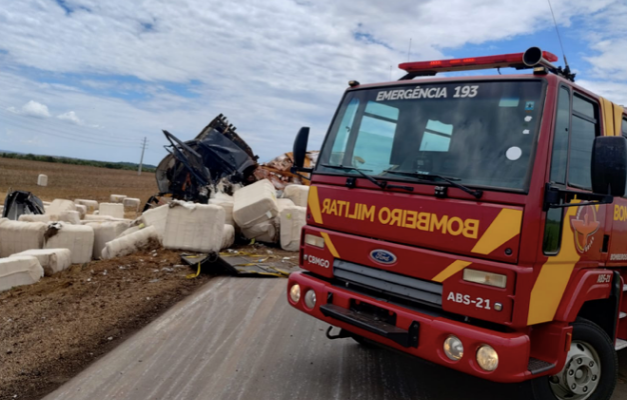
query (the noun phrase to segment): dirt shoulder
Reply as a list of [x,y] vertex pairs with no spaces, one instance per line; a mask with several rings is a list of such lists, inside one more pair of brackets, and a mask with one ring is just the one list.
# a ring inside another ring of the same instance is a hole
[[186,279],[186,275],[192,272],[187,266],[183,266],[178,252],[159,249],[143,252],[113,260],[94,261],[83,265],[74,265],[70,269],[43,279],[35,285],[19,287],[0,294],[0,399],[37,399],[48,393],[78,373],[87,365],[113,348],[126,337],[151,321],[172,305],[209,280],[211,276],[201,275],[194,279]]

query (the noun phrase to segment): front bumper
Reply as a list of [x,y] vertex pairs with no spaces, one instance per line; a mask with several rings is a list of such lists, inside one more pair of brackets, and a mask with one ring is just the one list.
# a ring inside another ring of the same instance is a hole
[[[316,293],[317,302],[313,309],[309,309],[304,303],[302,295],[299,302],[295,303],[290,299],[288,289],[288,302],[294,307],[323,321],[374,341],[429,361],[472,375],[497,382],[520,382],[531,378],[532,374],[528,369],[530,353],[530,339],[525,333],[502,333],[443,318],[420,313],[397,305],[385,302],[335,286],[328,282],[300,272],[290,274],[288,288],[297,282],[301,287],[301,294],[312,288]],[[403,345],[392,336],[386,337],[352,323],[347,318],[337,319],[326,315],[319,307],[327,304],[329,298],[338,312],[337,306],[349,310],[351,300],[367,303],[396,313],[396,326],[401,331],[414,332],[417,326],[417,345]],[[476,362],[475,353],[482,344],[490,344],[499,354],[499,365],[494,372],[485,372]],[[443,342],[452,333],[462,341],[464,348],[464,355],[460,361],[451,361],[443,352]]]

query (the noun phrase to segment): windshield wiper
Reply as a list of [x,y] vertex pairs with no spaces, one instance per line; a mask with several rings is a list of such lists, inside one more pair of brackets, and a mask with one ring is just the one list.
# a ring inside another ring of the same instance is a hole
[[354,171],[358,173],[365,178],[377,186],[382,189],[391,188],[401,189],[413,192],[414,188],[409,186],[395,185],[390,184],[386,181],[380,181],[365,173],[362,171],[373,171],[366,169],[359,169],[354,167],[339,165],[334,165],[322,164],[323,167],[334,169],[338,169],[346,171]]
[[451,177],[447,177],[439,175],[423,173],[419,172],[409,172],[390,170],[386,170],[382,172],[393,174],[415,177],[426,180],[440,180],[446,182],[455,187],[473,196],[478,199],[482,197],[483,191],[481,190],[474,190],[454,181],[460,180],[459,178]]

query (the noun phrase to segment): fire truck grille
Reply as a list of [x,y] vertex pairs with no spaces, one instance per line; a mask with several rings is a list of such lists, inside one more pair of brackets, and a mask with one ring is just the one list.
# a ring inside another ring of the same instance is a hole
[[346,287],[359,292],[365,290],[374,291],[383,295],[389,295],[441,308],[442,302],[442,284],[415,278],[379,269],[369,267],[337,259],[334,262],[334,274],[335,278],[342,282]]

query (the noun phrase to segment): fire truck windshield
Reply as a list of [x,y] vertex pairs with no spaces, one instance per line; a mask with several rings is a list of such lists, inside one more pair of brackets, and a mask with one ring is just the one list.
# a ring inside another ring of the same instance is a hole
[[423,174],[451,176],[464,185],[526,190],[542,113],[544,87],[542,81],[504,81],[456,83],[423,83],[416,81],[409,85],[350,91],[346,94],[323,146],[316,173],[356,175],[355,170],[331,168],[327,166],[341,166],[358,168],[369,175],[389,180],[421,180],[416,176]]

